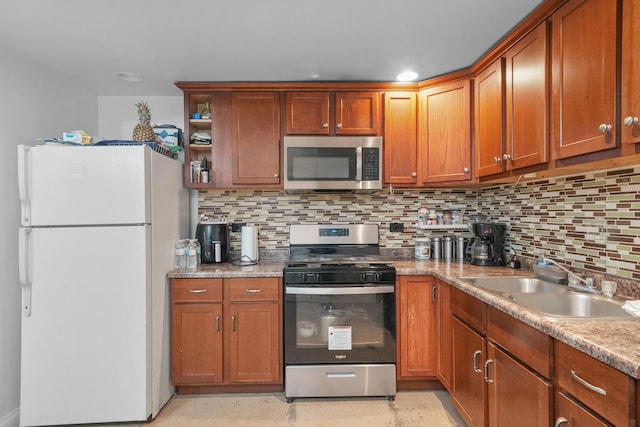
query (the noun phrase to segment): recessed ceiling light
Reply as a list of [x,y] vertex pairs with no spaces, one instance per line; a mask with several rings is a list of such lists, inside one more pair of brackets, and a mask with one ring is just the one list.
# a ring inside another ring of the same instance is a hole
[[121,71],[123,72],[116,72],[116,76],[121,79],[132,82],[139,82],[143,80],[143,77],[135,73],[131,72]]
[[312,79],[319,79],[320,77],[321,76],[317,73],[314,73],[309,76]]
[[396,81],[411,81],[415,80],[418,76],[419,75],[415,72],[411,71],[405,71],[397,75],[396,79],[398,80]]

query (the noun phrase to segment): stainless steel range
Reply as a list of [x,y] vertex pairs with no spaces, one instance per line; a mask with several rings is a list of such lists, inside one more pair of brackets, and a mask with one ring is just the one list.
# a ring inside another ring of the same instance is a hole
[[391,401],[396,393],[395,281],[396,273],[394,266],[380,260],[378,226],[374,224],[343,225],[291,225],[290,230],[290,260],[284,268],[284,329],[285,395],[289,402],[298,397],[387,396]]

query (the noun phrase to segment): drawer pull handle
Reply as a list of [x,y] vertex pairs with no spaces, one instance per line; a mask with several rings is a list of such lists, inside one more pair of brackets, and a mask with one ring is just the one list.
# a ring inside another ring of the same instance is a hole
[[236,321],[236,317],[234,314],[231,319],[232,320],[232,324],[231,327],[232,331],[235,331],[236,329],[235,325]]
[[263,289],[245,289],[245,293],[262,293],[263,291]]
[[562,417],[558,417],[555,422],[554,427],[560,427],[561,424],[567,423],[569,422],[566,418]]
[[190,289],[189,292],[192,293],[196,294],[201,293],[206,293],[207,291],[207,289]]
[[489,359],[485,362],[484,367],[484,378],[487,384],[491,384],[494,382],[493,380],[489,378],[489,364],[493,363],[493,359]]
[[356,378],[356,372],[327,372],[326,374],[327,378]]
[[478,350],[474,352],[473,357],[473,369],[475,373],[482,373],[481,368],[480,370],[477,366],[477,356],[482,354],[481,350]]
[[605,389],[601,388],[593,385],[586,381],[580,377],[578,375],[575,370],[570,370],[571,374],[574,379],[582,385],[591,390],[595,392],[604,396],[608,395]]
[[215,323],[216,331],[220,332],[220,315],[217,315],[215,321]]
[[438,302],[436,293],[437,289],[437,286],[434,286],[433,285],[431,294],[432,300],[435,304],[436,303]]

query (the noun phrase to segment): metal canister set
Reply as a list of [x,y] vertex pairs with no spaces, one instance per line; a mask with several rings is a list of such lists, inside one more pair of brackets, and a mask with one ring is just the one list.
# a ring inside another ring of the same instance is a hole
[[469,242],[469,237],[446,235],[441,237],[423,237],[415,239],[415,259],[433,259],[454,260],[463,261],[468,258],[467,249]]

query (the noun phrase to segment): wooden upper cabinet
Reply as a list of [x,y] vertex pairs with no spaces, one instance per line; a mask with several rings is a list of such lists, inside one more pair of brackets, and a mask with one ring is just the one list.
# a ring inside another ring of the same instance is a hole
[[419,152],[420,182],[426,183],[469,180],[471,176],[471,85],[469,80],[463,80],[429,88],[420,92],[419,112],[420,116],[419,125]]
[[505,70],[503,58],[500,58],[479,73],[475,79],[474,108],[475,130],[474,135],[476,176],[480,177],[498,173],[504,171],[503,151],[505,131],[504,122],[505,109],[504,104],[504,74]]
[[376,135],[380,132],[379,125],[379,92],[336,92],[310,91],[308,92],[286,92],[285,134],[290,135]]
[[286,95],[286,128],[285,132],[289,135],[294,134],[329,135],[330,131],[329,114],[330,97],[328,92],[288,92]]
[[622,125],[620,129],[621,135],[621,140],[622,144],[636,143],[640,142],[640,57],[637,52],[640,46],[640,0],[623,1],[622,26],[623,35],[622,44],[622,66],[621,115]]
[[232,183],[236,185],[240,184],[257,185],[280,185],[280,94],[276,92],[233,92],[231,104],[231,134],[233,150],[232,155]]
[[378,126],[379,120],[379,94],[376,92],[336,92],[336,134],[341,135],[377,135],[379,132]]
[[416,106],[416,92],[387,92],[384,96],[385,103],[384,114],[384,139],[383,143],[384,157],[384,184],[416,185],[417,181],[417,142],[416,123],[417,119]]
[[506,146],[504,159],[508,170],[549,162],[549,92],[548,87],[549,55],[547,37],[547,25],[544,21],[505,53],[506,67]]
[[569,0],[552,15],[552,136],[553,158],[560,159],[616,147],[616,56],[618,0]]

